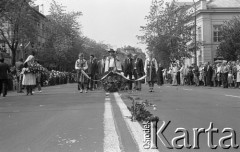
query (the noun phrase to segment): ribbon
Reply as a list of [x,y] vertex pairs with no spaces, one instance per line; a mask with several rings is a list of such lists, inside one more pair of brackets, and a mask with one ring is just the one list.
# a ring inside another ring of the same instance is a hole
[[142,77],[135,80],[130,80],[130,79],[126,77],[122,74],[118,72],[113,72],[111,71],[109,72],[100,79],[96,80],[93,79],[88,76],[85,72],[86,71],[81,70],[82,74],[85,76],[87,76],[85,77],[94,81],[101,81],[107,77],[111,72],[116,74],[120,76],[129,81],[140,81],[146,78],[146,75],[142,76]]

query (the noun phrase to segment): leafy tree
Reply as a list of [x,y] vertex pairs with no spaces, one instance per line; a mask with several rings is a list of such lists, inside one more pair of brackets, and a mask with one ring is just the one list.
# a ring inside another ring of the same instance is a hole
[[0,37],[6,42],[8,46],[11,50],[12,56],[12,64],[15,65],[16,53],[19,47],[19,45],[27,42],[31,40],[32,41],[36,40],[37,31],[36,26],[36,22],[35,22],[37,17],[35,11],[32,7],[33,2],[30,0],[2,0],[0,4],[1,4],[0,11]]
[[72,12],[68,13],[64,10],[64,6],[61,5],[57,3],[53,0],[50,7],[50,13],[47,17],[49,21],[47,25],[48,32],[46,40],[46,44],[45,48],[44,48],[38,52],[37,57],[41,62],[47,66],[47,67],[52,68],[59,70],[68,70],[73,69],[75,60],[78,56],[78,53],[84,48],[81,46],[83,43],[83,41],[81,37],[80,27],[81,27],[79,23],[77,22],[77,18],[83,14],[80,12]]
[[183,56],[184,57],[191,57],[191,52],[187,48],[187,44],[192,38],[191,29],[194,25],[189,24],[192,16],[186,13],[187,6],[179,6],[173,1],[171,4],[167,3],[163,0],[154,0],[151,6],[149,15],[146,16],[147,24],[141,27],[141,31],[145,34],[141,36],[138,36],[139,40],[147,45],[149,50],[154,52],[156,58],[162,62],[166,66],[170,62],[177,60],[181,60]]
[[224,22],[221,29],[222,38],[221,38],[222,40],[217,50],[217,56],[221,56],[225,59],[229,61],[233,61],[237,59],[239,59],[238,58],[240,54],[240,36],[239,38],[240,32],[240,17],[238,16],[236,17],[235,17],[231,20],[227,22]]

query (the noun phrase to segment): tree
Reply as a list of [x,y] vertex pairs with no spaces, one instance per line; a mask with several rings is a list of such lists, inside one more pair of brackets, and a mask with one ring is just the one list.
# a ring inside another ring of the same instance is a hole
[[3,0],[2,2],[1,0],[0,15],[0,36],[8,46],[10,48],[12,55],[12,65],[15,65],[16,55],[16,53],[19,47],[19,45],[27,42],[31,40],[31,41],[35,41],[37,35],[36,20],[35,10],[32,7],[32,1],[30,0]]
[[[41,62],[47,66],[47,67],[52,68],[59,70],[68,70],[68,71],[74,67],[74,63],[76,58],[77,57],[79,52],[83,51],[82,43],[83,45],[83,40],[81,36],[81,32],[80,29],[81,25],[78,23],[77,18],[83,14],[80,12],[69,12],[69,13],[64,10],[64,6],[61,5],[57,3],[53,0],[50,6],[50,15],[47,16],[48,20],[49,20],[47,26],[48,33],[46,39],[46,44],[45,48],[44,48],[38,52],[37,57]],[[69,67],[73,67],[71,68],[69,70]]]
[[147,24],[141,27],[141,31],[145,34],[141,36],[138,36],[139,40],[147,45],[149,50],[154,52],[156,58],[162,62],[166,66],[171,62],[176,60],[180,60],[184,57],[191,57],[191,52],[187,48],[187,44],[192,38],[191,29],[194,25],[189,24],[192,18],[192,14],[187,14],[186,12],[187,6],[179,6],[173,1],[171,4],[167,3],[163,0],[154,0],[150,8],[150,12],[148,16],[146,16]]
[[235,17],[231,20],[227,22],[224,22],[224,24],[222,26],[220,33],[222,37],[221,38],[221,42],[218,47],[217,52],[217,56],[220,56],[229,61],[233,61],[237,60],[239,55],[240,55],[240,36],[239,38],[240,32],[240,17],[238,16],[236,17]]

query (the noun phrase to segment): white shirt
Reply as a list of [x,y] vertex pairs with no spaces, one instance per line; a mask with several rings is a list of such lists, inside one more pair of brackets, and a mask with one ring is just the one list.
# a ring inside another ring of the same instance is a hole
[[115,59],[112,57],[107,57],[105,63],[105,72],[107,72],[108,71],[110,67],[116,67],[115,63]]

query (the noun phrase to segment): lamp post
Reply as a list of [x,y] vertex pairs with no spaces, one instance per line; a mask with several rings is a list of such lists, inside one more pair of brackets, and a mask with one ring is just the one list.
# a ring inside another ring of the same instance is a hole
[[197,18],[196,13],[196,5],[195,0],[193,0],[194,6],[194,11],[195,9],[194,14],[195,14],[194,17],[195,15],[194,20],[194,31],[195,29],[194,39],[195,43],[194,41],[194,59],[195,57],[194,61],[196,66],[197,64],[197,37],[196,39],[197,35],[196,31],[197,33],[197,27],[196,22]]

